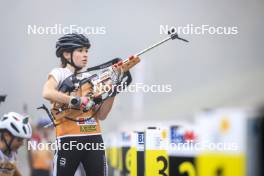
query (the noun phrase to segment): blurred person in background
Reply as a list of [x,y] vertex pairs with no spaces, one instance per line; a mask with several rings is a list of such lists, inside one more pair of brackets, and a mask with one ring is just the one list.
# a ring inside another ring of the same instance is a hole
[[29,150],[29,157],[31,173],[31,176],[50,176],[52,171],[53,152],[52,151],[49,147],[54,141],[54,134],[53,136],[54,130],[53,125],[49,125],[51,124],[51,120],[47,117],[48,118],[40,118],[37,123],[35,128],[34,128],[31,142],[35,143],[36,144],[40,144],[47,147],[42,149],[38,148],[33,149]]
[[17,113],[13,112],[9,112],[9,113],[3,115],[0,120],[0,175],[3,176],[22,176],[20,172],[18,170],[16,166],[16,162],[17,150],[24,144],[24,140],[26,139],[30,139],[32,134],[32,130],[30,125],[28,122],[28,117],[25,117]]

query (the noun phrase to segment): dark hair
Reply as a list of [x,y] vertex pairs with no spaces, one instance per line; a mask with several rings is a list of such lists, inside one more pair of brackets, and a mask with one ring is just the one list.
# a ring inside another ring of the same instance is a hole
[[65,56],[61,56],[60,58],[61,62],[61,67],[64,68],[67,66],[67,60],[63,57]]

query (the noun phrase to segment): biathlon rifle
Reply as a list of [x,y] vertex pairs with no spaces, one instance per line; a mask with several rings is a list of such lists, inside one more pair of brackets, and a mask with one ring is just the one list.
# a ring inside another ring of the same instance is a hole
[[[53,116],[54,125],[57,125],[61,119],[66,119],[78,122],[81,122],[76,118],[81,116],[86,117],[85,121],[88,120],[96,114],[99,110],[102,103],[107,99],[116,95],[117,94],[132,82],[132,77],[129,71],[133,67],[140,62],[139,56],[144,54],[162,44],[170,40],[178,39],[185,42],[189,42],[187,40],[179,37],[178,34],[173,31],[168,32],[169,36],[163,40],[152,45],[136,54],[134,55],[138,57],[130,57],[124,60],[117,58],[97,66],[89,68],[85,71],[80,73],[74,74],[65,79],[59,88],[59,91],[72,96],[77,96],[81,97],[86,96],[95,103],[94,106],[89,109],[77,108],[70,108],[68,104],[54,103],[49,116]],[[96,70],[102,70],[98,73],[92,74],[90,77],[80,80],[77,79],[77,75],[82,73],[95,71]],[[117,75],[120,70],[123,73],[121,79],[115,87],[113,88],[112,82],[113,76]],[[114,89],[118,86],[122,88],[121,90]],[[85,120],[81,120],[82,123]]]

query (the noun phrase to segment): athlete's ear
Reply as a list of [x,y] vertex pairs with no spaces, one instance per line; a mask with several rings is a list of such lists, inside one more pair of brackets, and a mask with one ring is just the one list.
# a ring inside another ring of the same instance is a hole
[[71,54],[72,53],[64,51],[63,53],[63,57],[68,60],[70,60]]

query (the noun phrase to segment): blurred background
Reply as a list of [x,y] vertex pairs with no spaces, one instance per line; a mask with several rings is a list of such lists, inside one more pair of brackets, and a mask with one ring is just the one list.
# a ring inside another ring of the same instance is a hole
[[[37,119],[46,115],[44,112],[35,109],[43,103],[48,104],[42,97],[42,87],[47,78],[48,73],[55,67],[59,67],[59,60],[55,55],[55,41],[64,34],[39,33],[35,34],[28,32],[28,26],[52,27],[56,25],[66,26],[75,25],[85,28],[90,27],[92,32],[87,36],[92,44],[89,54],[89,60],[88,67],[96,65],[117,57],[125,58],[140,51],[155,42],[164,39],[166,34],[160,34],[160,26],[178,27],[190,24],[197,26],[207,25],[217,27],[237,27],[237,34],[179,34],[191,42],[172,41],[142,56],[142,62],[132,70],[133,83],[143,83],[147,85],[171,85],[172,91],[168,93],[145,93],[141,91],[134,93],[123,93],[116,98],[114,106],[107,119],[102,124],[104,134],[114,131],[134,122],[157,120],[177,120],[194,121],[194,113],[203,109],[234,106],[245,107],[258,106],[264,102],[264,83],[263,36],[264,1],[258,0],[247,1],[239,0],[230,1],[226,0],[219,1],[205,0],[196,1],[192,0],[186,1],[171,0],[163,1],[123,1],[119,0],[105,1],[73,1],[51,0],[41,1],[27,0],[23,1],[11,0],[2,3],[0,8],[1,30],[0,34],[1,40],[0,46],[1,54],[0,94],[7,94],[7,101],[0,106],[1,114],[11,111],[30,114],[34,123]],[[19,166],[27,173],[27,167]],[[103,26],[104,32],[99,31]]]

